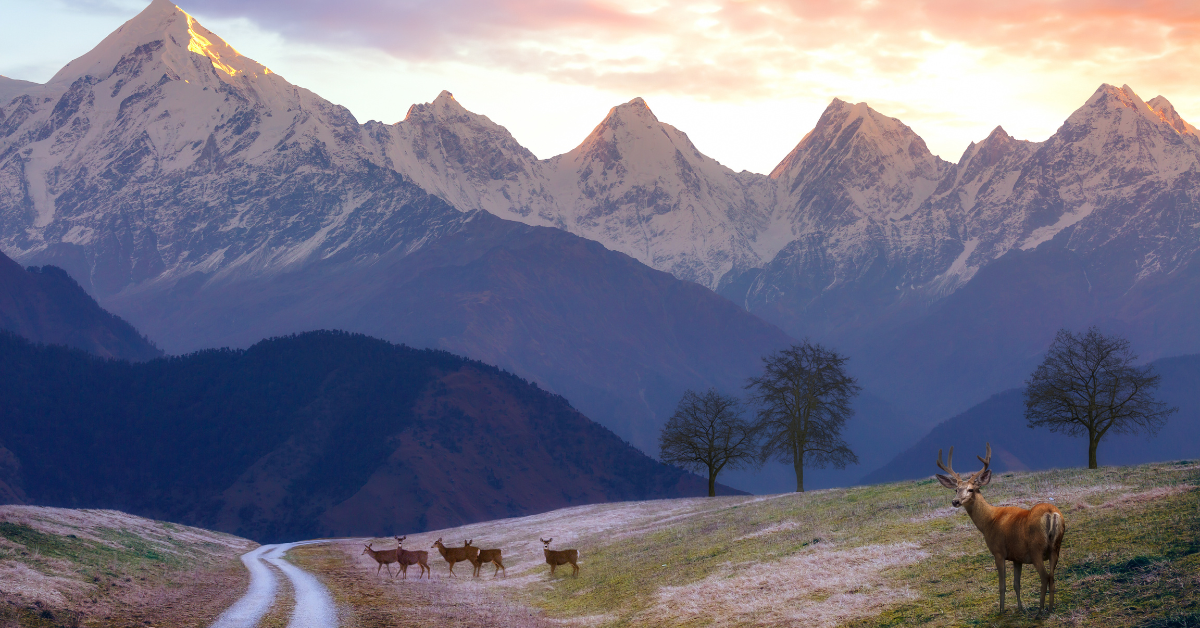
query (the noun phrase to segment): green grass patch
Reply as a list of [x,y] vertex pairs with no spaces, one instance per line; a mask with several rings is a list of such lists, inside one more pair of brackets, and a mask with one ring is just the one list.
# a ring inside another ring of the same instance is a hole
[[851,626],[1065,626],[1098,625],[1137,628],[1145,626],[1195,626],[1200,605],[1200,489],[1200,472],[1178,463],[1123,468],[1076,469],[1004,474],[988,486],[987,497],[992,504],[1029,506],[1053,498],[1066,517],[1067,530],[1057,577],[1058,609],[1047,617],[1035,618],[1041,582],[1031,564],[1024,569],[1021,594],[1027,611],[1017,614],[1011,562],[1007,574],[1006,614],[998,615],[997,572],[982,537],[962,510],[947,511],[952,494],[931,479],[760,499],[717,498],[655,529],[580,539],[581,571],[577,579],[560,569],[553,578],[545,574],[524,590],[528,600],[554,619],[604,615],[611,619],[602,625],[690,625],[701,620],[655,616],[651,612],[663,587],[683,587],[710,578],[730,578],[752,569],[769,571],[779,562],[805,553],[907,543],[918,545],[930,558],[883,572],[887,585],[915,592],[915,600],[895,603],[868,618],[848,621]]

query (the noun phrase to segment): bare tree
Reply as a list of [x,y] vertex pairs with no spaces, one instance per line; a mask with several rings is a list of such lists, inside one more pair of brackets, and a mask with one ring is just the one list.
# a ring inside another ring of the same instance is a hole
[[1159,386],[1160,378],[1150,365],[1134,366],[1137,356],[1131,352],[1128,340],[1118,336],[1105,336],[1094,326],[1078,336],[1065,329],[1060,330],[1049,348],[1045,359],[1025,384],[1025,416],[1030,427],[1042,426],[1072,436],[1087,435],[1089,468],[1097,469],[1097,446],[1108,433],[1135,433],[1141,431],[1154,435],[1165,423],[1168,416],[1179,410],[1154,399],[1153,392]]
[[760,407],[755,426],[762,434],[761,460],[773,459],[794,465],[797,482],[796,492],[804,492],[803,472],[805,467],[822,468],[832,465],[840,469],[859,460],[842,438],[841,433],[847,420],[855,414],[850,402],[861,390],[855,379],[847,374],[844,367],[848,359],[825,347],[806,341],[763,358],[765,368],[762,376],[750,379],[746,387],[752,390],[752,398]]
[[673,416],[669,419],[660,436],[660,458],[665,462],[696,471],[707,471],[709,482],[709,496],[715,496],[716,477],[724,469],[746,468],[757,465],[758,452],[755,432],[752,425],[743,418],[742,406],[737,398],[720,394],[714,388],[701,395],[689,389],[685,392]]

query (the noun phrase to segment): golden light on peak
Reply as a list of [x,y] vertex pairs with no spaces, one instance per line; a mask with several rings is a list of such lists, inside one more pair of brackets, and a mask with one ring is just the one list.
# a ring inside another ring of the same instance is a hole
[[[217,46],[203,34],[199,31],[205,30],[191,15],[184,12],[188,22],[188,31],[191,38],[188,47],[189,51],[209,58],[214,68],[224,72],[234,78],[240,71],[221,60],[221,56]],[[240,57],[240,54],[226,43],[225,47]]]

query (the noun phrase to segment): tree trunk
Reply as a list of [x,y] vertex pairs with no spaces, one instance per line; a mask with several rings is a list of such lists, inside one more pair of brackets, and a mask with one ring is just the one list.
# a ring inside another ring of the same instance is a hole
[[710,469],[709,475],[708,486],[708,497],[715,497],[715,480],[717,475],[714,470]]
[[794,459],[794,466],[796,475],[797,485],[796,492],[804,493],[803,462],[802,455],[797,455]]
[[1095,437],[1094,432],[1089,434],[1089,469],[1098,469],[1097,454],[1098,442],[1098,438]]

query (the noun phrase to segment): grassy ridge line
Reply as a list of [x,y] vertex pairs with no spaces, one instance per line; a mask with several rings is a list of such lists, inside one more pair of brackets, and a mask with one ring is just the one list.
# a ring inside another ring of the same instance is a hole
[[[997,622],[996,573],[982,537],[964,513],[949,508],[950,493],[930,480],[789,495],[773,500],[721,506],[677,524],[593,548],[587,555],[587,579],[556,581],[552,589],[528,592],[551,617],[595,617],[600,625],[622,626],[663,625],[784,625],[801,619],[808,625],[954,625]],[[1003,474],[986,491],[991,503],[1024,505],[1053,499],[1065,513],[1068,527],[1059,574],[1060,611],[1040,625],[1192,626],[1199,615],[1200,558],[1197,554],[1200,471],[1193,462],[1086,471],[1079,469]],[[1036,579],[1027,576],[1024,583],[1024,602],[1036,604]],[[1033,625],[1032,616],[1009,615],[995,625]]]
[[[982,537],[963,511],[950,508],[951,493],[929,480],[772,496],[671,500],[587,506],[409,536],[406,547],[425,548],[439,535],[454,544],[471,537],[480,545],[505,548],[508,579],[449,579],[444,561],[432,550],[433,581],[390,581],[374,577],[375,563],[356,556],[362,544],[300,548],[292,554],[312,553],[305,566],[320,574],[336,566],[335,596],[354,609],[393,606],[392,618],[415,613],[414,625],[426,614],[487,626],[481,614],[499,598],[526,625],[647,626],[895,626],[1074,626],[1097,625],[1139,628],[1189,628],[1200,622],[1200,463],[1193,461],[1096,470],[1074,469],[996,475],[986,493],[991,504],[1028,506],[1051,500],[1064,511],[1068,527],[1058,574],[1059,608],[1045,620],[1015,613],[1010,569],[1008,613],[999,617],[995,568]],[[536,538],[555,536],[555,548],[578,547],[581,555],[580,577],[549,576]],[[1037,607],[1037,573],[1028,569],[1022,599]]]
[[78,510],[24,506],[0,506],[0,625],[43,626],[108,626],[119,625],[206,626],[245,591],[249,578],[239,556],[255,546],[253,542],[230,535],[141,518],[109,510]]

